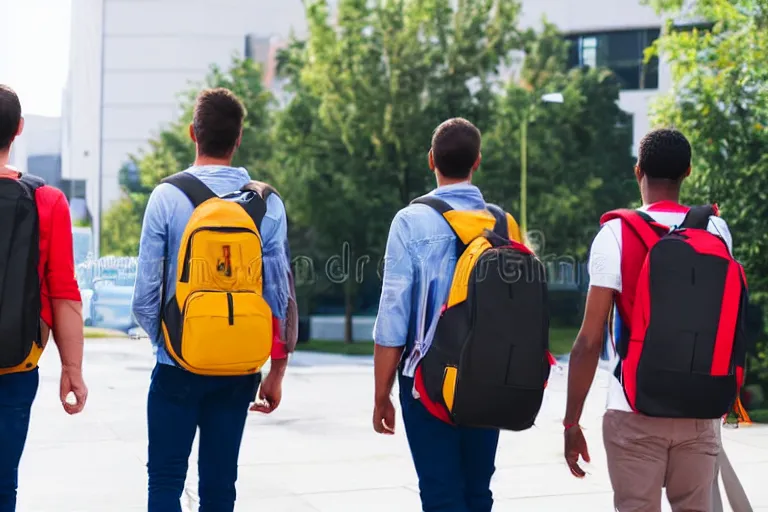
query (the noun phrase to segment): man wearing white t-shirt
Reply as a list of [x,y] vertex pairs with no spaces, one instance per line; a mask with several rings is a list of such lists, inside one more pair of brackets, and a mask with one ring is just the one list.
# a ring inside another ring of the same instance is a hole
[[[609,385],[607,411],[603,421],[603,434],[616,509],[620,512],[660,512],[662,488],[666,487],[667,496],[674,512],[707,512],[711,509],[712,489],[719,446],[715,421],[708,419],[660,418],[633,413],[615,371]],[[603,344],[606,324],[611,316],[620,323],[619,315],[614,311],[614,301],[622,292],[622,219],[614,219],[605,223],[593,242],[589,262],[590,284],[583,323],[572,350],[569,366],[568,396],[565,420],[565,457],[571,471],[577,478],[586,475],[577,462],[580,456],[589,463],[587,444],[579,424],[585,400],[594,377]],[[650,132],[641,141],[638,161],[635,171],[643,202],[642,211],[659,223],[668,226],[680,226],[690,208],[679,204],[680,188],[683,180],[691,174],[691,147],[685,137],[675,130],[664,129]],[[722,238],[730,250],[732,242],[726,222],[712,215],[707,230]],[[621,324],[614,326],[613,332],[622,332]]]

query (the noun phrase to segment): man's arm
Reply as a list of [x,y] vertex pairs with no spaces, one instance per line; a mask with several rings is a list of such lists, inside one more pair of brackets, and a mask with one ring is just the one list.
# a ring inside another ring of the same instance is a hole
[[160,323],[162,303],[164,268],[167,256],[168,224],[168,211],[166,201],[167,194],[171,185],[161,184],[151,193],[145,212],[141,233],[137,269],[137,277],[132,300],[132,311],[138,323],[147,333],[152,341],[157,344],[161,344],[160,329]]
[[280,321],[285,318],[290,292],[290,282],[289,278],[290,266],[286,249],[288,245],[287,234],[287,218],[284,205],[279,196],[272,194],[267,198],[267,212],[264,219],[261,232],[263,247],[264,297],[273,313],[273,322],[272,371],[284,372],[288,356],[285,343],[280,337],[281,328]]
[[[567,402],[564,424],[567,428],[579,423],[584,404],[595,375],[604,340],[605,330],[614,302],[614,294],[621,290],[621,250],[617,239],[609,224],[599,231],[594,240],[590,252],[589,267],[590,283],[582,325],[573,346],[569,362]],[[616,220],[614,226],[620,228],[620,221]]]
[[379,403],[389,400],[399,364],[406,344],[412,305],[412,289],[414,281],[414,266],[408,247],[408,229],[401,212],[394,219],[391,226],[386,247],[381,298],[377,317],[374,327],[375,350],[374,355],[375,389],[375,400]]
[[[58,196],[53,205],[51,212],[50,241],[48,258],[44,276],[47,284],[52,308],[52,327],[54,339],[59,351],[62,367],[60,382],[60,400],[65,411],[69,414],[76,414],[82,411],[87,401],[88,390],[83,378],[82,369],[84,341],[81,297],[75,275],[73,248],[72,228],[68,204],[62,192],[56,191]],[[71,403],[68,398],[70,394],[74,395],[75,402]]]
[[614,290],[596,286],[590,286],[587,297],[585,312],[582,325],[572,349],[569,361],[567,403],[564,421],[564,426],[569,427],[579,424],[585,402],[596,372],[605,334],[605,328],[613,303]]

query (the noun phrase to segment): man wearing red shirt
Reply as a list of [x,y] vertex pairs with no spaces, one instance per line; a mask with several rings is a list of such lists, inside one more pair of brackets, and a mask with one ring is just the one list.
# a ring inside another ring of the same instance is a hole
[[[31,406],[37,392],[39,381],[37,362],[52,330],[60,355],[62,367],[60,389],[61,404],[68,415],[82,412],[87,396],[87,389],[82,376],[83,342],[82,306],[74,268],[72,229],[68,204],[63,192],[35,181],[34,177],[26,177],[8,164],[11,145],[16,137],[21,134],[24,125],[18,96],[8,87],[0,84],[0,211],[4,224],[0,225],[0,245],[7,249],[39,246],[39,252],[30,256],[16,254],[0,255],[0,363],[0,425],[0,512],[15,512],[18,468],[29,428]],[[19,328],[27,319],[25,315],[39,310],[39,317],[31,320],[34,342],[26,344],[28,350],[19,351],[19,333],[28,334],[24,327]],[[20,268],[36,260],[37,276],[32,268],[34,288],[17,294],[19,283],[26,284]],[[22,195],[26,189],[34,202],[33,211],[24,210]],[[19,241],[19,233],[34,235]],[[26,230],[19,228],[23,223],[34,228]],[[74,403],[67,397],[74,394]],[[15,365],[7,361],[22,361]]]

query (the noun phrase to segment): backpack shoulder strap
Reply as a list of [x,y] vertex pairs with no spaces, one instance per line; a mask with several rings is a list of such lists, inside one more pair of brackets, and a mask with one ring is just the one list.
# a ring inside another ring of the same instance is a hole
[[454,210],[448,203],[432,195],[426,195],[420,197],[413,200],[410,204],[423,204],[428,206],[432,208],[442,215],[450,211]]
[[445,214],[454,210],[447,202],[432,195],[424,195],[411,201],[410,205],[421,204],[428,206],[439,213],[443,219],[450,228],[456,238],[457,254],[462,254],[468,246],[463,242],[461,237],[451,223],[445,216]]
[[697,229],[706,230],[708,226],[711,216],[717,216],[717,210],[711,205],[700,206],[692,207],[689,211],[680,227],[684,229]]
[[486,207],[493,215],[496,220],[493,231],[496,235],[506,239],[510,238],[509,235],[509,226],[506,214],[498,205],[488,203]]
[[621,209],[608,212],[601,217],[600,222],[601,226],[613,219],[621,219],[638,237],[646,248],[650,249],[665,233],[669,231],[668,227],[656,221],[646,213],[638,210],[626,209]]
[[27,194],[30,199],[35,200],[35,191],[41,187],[47,185],[43,178],[29,174],[23,173],[19,179],[20,184]]
[[218,196],[199,179],[193,175],[187,172],[179,172],[162,180],[161,183],[167,183],[173,185],[185,194],[196,208],[201,204],[208,200]]

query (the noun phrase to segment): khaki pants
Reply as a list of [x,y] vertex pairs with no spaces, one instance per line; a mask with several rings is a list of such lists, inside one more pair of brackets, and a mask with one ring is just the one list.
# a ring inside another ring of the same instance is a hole
[[715,477],[712,488],[713,496],[712,508],[713,512],[723,512],[723,506],[719,488],[719,475],[722,476],[723,484],[727,499],[733,512],[752,512],[752,508],[745,492],[722,446],[721,437],[721,420],[714,420],[718,440],[721,444],[721,449],[717,461],[715,469]]
[[628,412],[608,410],[603,418],[603,436],[607,457],[609,474],[614,492],[614,507],[619,512],[661,512],[662,488],[666,487],[667,496],[674,512],[711,512],[716,462],[720,447],[714,422],[709,420],[656,418]]

